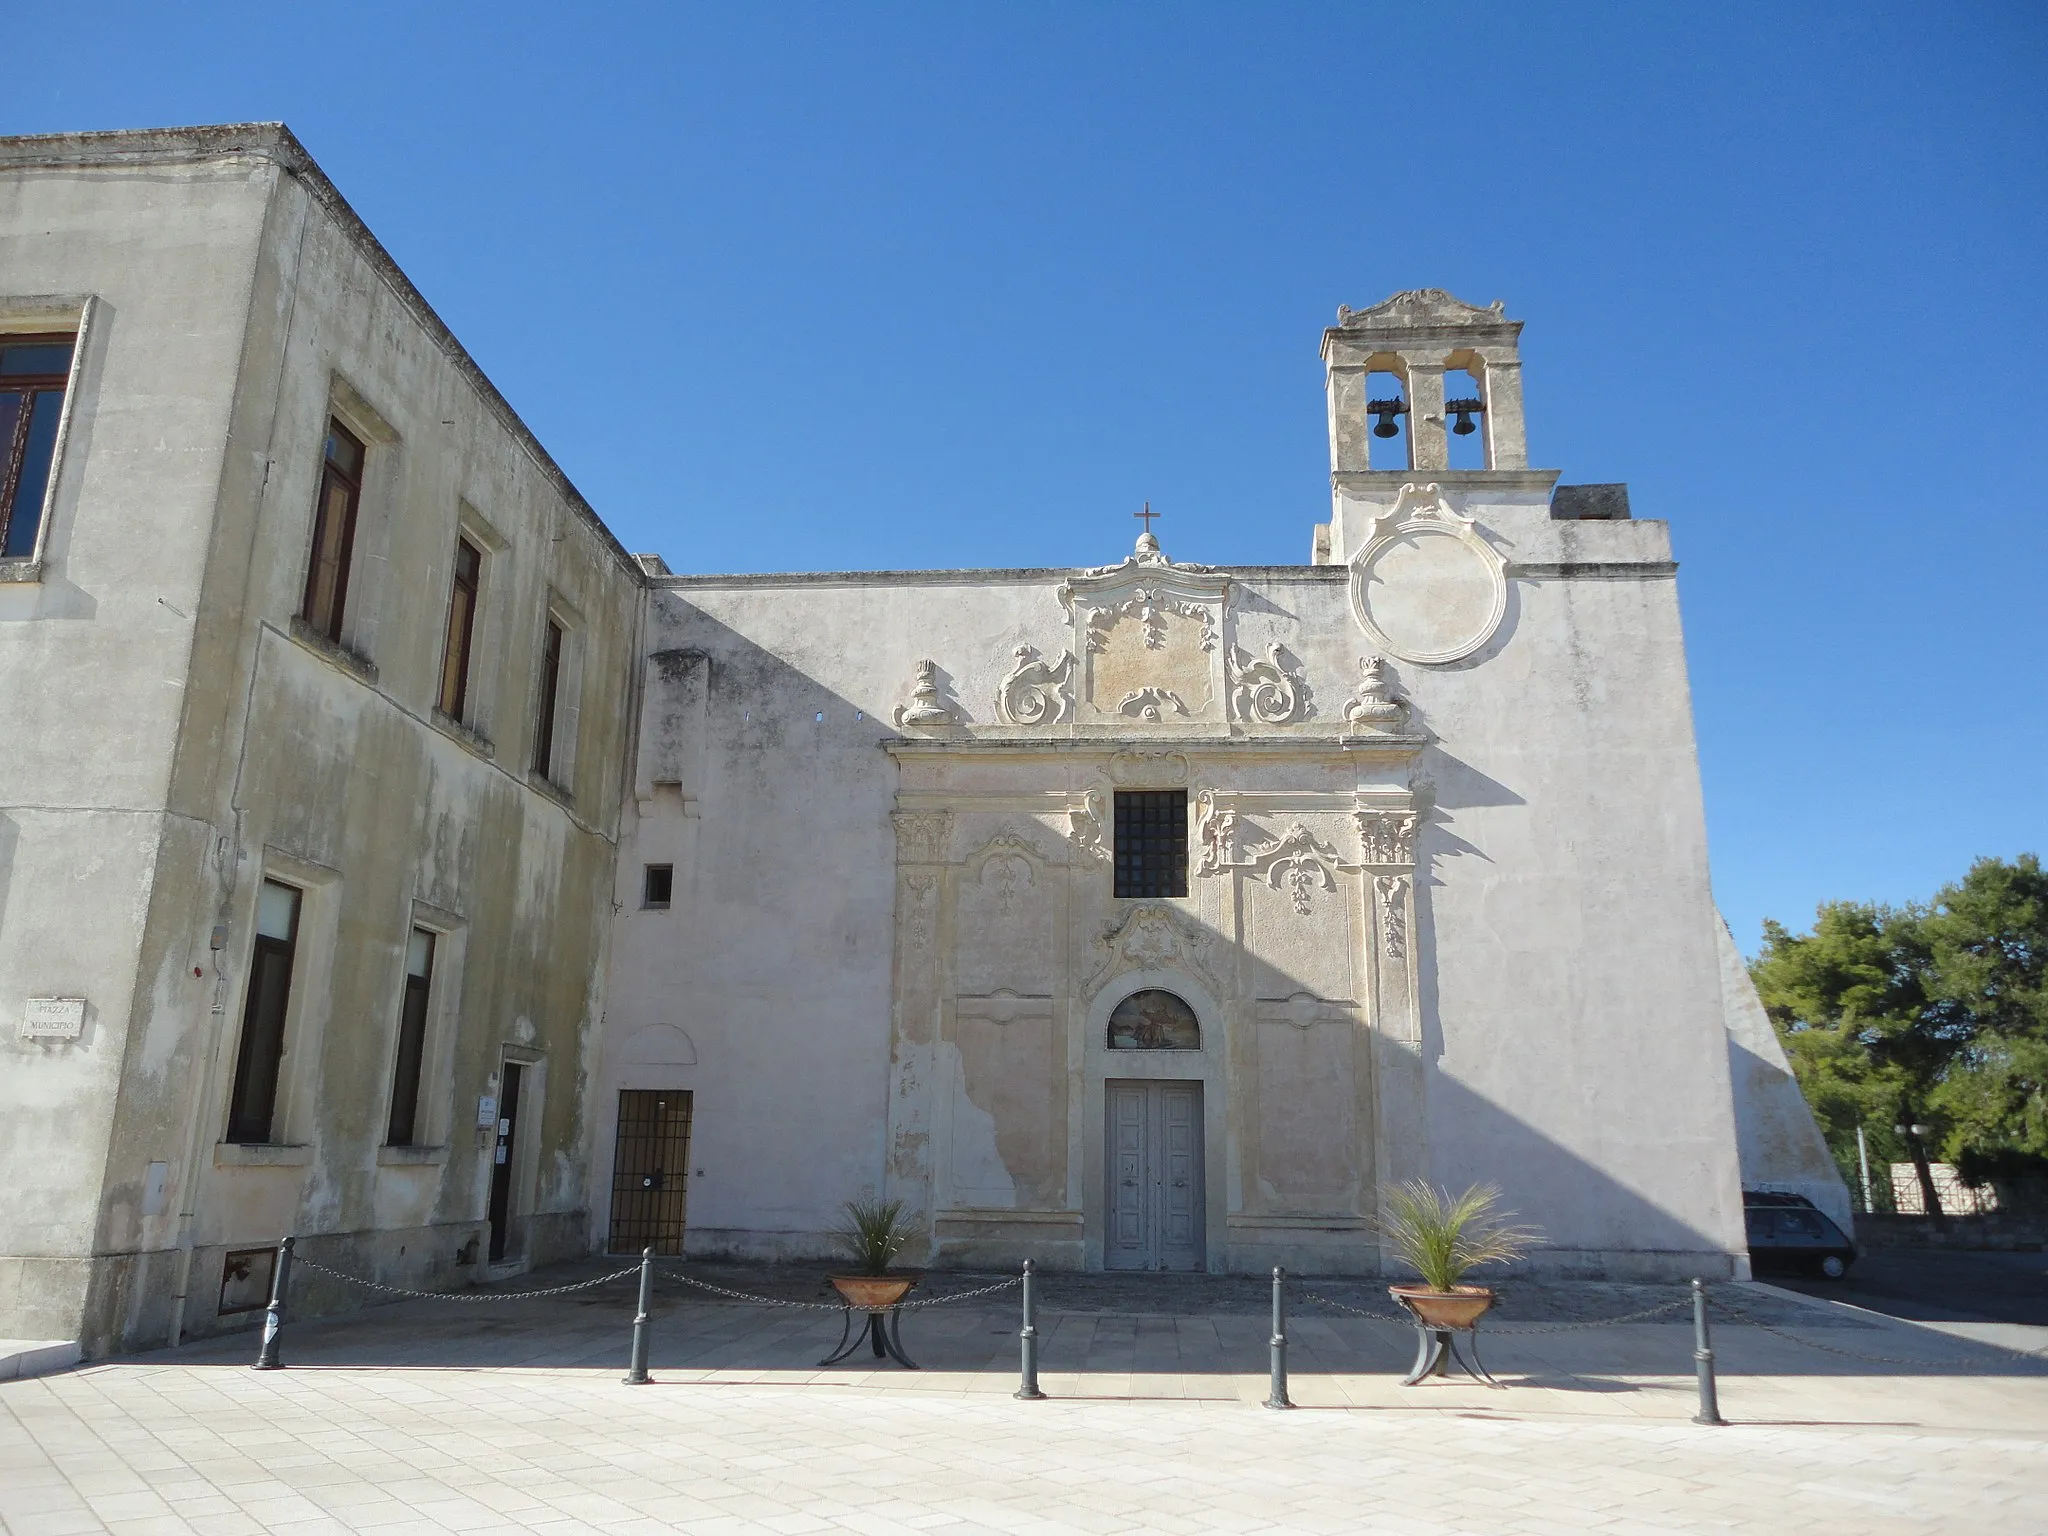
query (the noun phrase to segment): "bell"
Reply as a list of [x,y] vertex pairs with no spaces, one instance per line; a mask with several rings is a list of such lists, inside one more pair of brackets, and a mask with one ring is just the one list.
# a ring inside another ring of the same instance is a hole
[[1475,399],[1455,399],[1446,402],[1446,409],[1456,414],[1456,419],[1451,429],[1455,435],[1471,435],[1476,429],[1476,424],[1472,418],[1475,413],[1483,412],[1485,408],[1482,401]]
[[1390,399],[1369,401],[1368,409],[1377,419],[1372,431],[1375,436],[1383,439],[1396,437],[1400,430],[1397,417],[1407,413],[1408,407],[1403,399],[1397,397]]

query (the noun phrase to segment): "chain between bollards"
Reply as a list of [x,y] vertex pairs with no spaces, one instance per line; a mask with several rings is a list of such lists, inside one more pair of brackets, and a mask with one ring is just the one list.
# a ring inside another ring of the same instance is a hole
[[640,1269],[637,1313],[634,1322],[629,1371],[623,1384],[634,1385],[649,1384],[648,1364],[650,1321],[653,1281],[653,1246],[647,1246],[643,1251]]
[[1698,1387],[1699,1410],[1693,1418],[1696,1424],[1720,1426],[1728,1423],[1719,1413],[1713,1351],[1710,1341],[1705,1287],[1698,1277],[1691,1281],[1695,1330],[1695,1357]]
[[1287,1393],[1287,1342],[1285,1328],[1285,1273],[1283,1268],[1275,1267],[1272,1282],[1270,1388],[1265,1406],[1272,1409],[1287,1409],[1293,1407]]
[[270,1370],[282,1368],[279,1340],[284,1319],[290,1272],[295,1242],[294,1236],[286,1236],[279,1245],[273,1279],[272,1291],[267,1305],[258,1357],[251,1369]]
[[1038,1383],[1038,1341],[1035,1313],[1034,1261],[1026,1259],[1022,1268],[1022,1321],[1020,1331],[1021,1372],[1020,1387],[1013,1396],[1020,1400],[1042,1400],[1045,1396]]

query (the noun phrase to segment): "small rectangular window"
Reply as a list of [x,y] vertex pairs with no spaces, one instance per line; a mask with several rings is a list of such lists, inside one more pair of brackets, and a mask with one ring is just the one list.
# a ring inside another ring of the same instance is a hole
[[466,705],[471,647],[481,574],[482,555],[467,539],[457,538],[439,697],[439,710],[452,719],[463,720]]
[[243,1021],[226,1138],[229,1142],[261,1143],[270,1142],[285,1041],[285,1032],[302,892],[278,881],[264,880],[259,893],[255,939],[252,948]]
[[0,337],[0,558],[28,558],[34,556],[48,492],[63,402],[73,355],[73,336]]
[[319,492],[314,515],[312,545],[301,617],[317,632],[335,643],[341,639],[354,537],[359,506],[365,450],[361,441],[337,420],[329,420]]
[[395,1067],[386,1141],[391,1146],[407,1146],[415,1144],[436,937],[432,932],[415,927],[410,936]]
[[551,616],[546,624],[541,661],[541,673],[532,767],[534,772],[545,778],[553,779],[558,696],[562,666],[564,630]]
[[1118,897],[1185,897],[1188,893],[1188,856],[1187,793],[1183,790],[1165,791],[1116,791],[1114,799],[1114,895]]
[[671,906],[673,889],[673,866],[669,864],[649,864],[644,867],[643,906],[649,909],[666,909]]

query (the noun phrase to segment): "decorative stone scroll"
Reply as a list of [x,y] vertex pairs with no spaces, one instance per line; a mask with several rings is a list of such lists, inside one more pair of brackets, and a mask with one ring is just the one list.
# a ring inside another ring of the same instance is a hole
[[1004,723],[1027,726],[1056,724],[1071,719],[1073,704],[1071,680],[1075,663],[1071,652],[1063,652],[1056,663],[1047,663],[1035,647],[1020,644],[1013,653],[1018,665],[1001,683],[997,699],[997,715]]
[[1147,687],[1127,693],[1117,706],[1118,713],[1151,723],[1159,723],[1167,712],[1186,718],[1190,712],[1186,704],[1172,690],[1156,687]]
[[1406,907],[1409,881],[1405,876],[1375,876],[1374,885],[1379,902],[1384,953],[1389,960],[1400,960],[1406,957],[1408,929]]
[[1311,913],[1313,893],[1319,888],[1328,892],[1337,889],[1332,870],[1341,865],[1337,849],[1316,839],[1303,824],[1296,821],[1280,839],[1249,850],[1243,865],[1266,880],[1273,888],[1286,890],[1298,915]]
[[1361,862],[1366,865],[1393,865],[1412,866],[1414,862],[1414,846],[1418,817],[1412,813],[1377,810],[1358,810],[1354,814],[1361,841]]
[[894,722],[899,727],[930,728],[951,726],[960,723],[960,715],[956,708],[942,697],[935,661],[923,659],[917,662],[910,700],[895,709]]
[[1217,980],[1208,960],[1216,936],[1197,922],[1164,905],[1135,905],[1121,918],[1106,922],[1094,943],[1101,957],[1082,989],[1083,996],[1092,996],[1115,976],[1130,971],[1185,970],[1194,973],[1215,996],[1227,996],[1227,990]]
[[1120,619],[1129,618],[1137,622],[1146,649],[1158,651],[1164,647],[1167,637],[1166,615],[1172,614],[1190,618],[1202,624],[1199,647],[1202,651],[1213,651],[1218,641],[1215,613],[1204,604],[1178,600],[1161,594],[1155,587],[1140,587],[1125,602],[1087,610],[1085,647],[1091,652],[1099,652],[1106,648],[1110,631]]
[[1069,841],[1087,857],[1106,862],[1111,856],[1105,799],[1101,791],[1093,790],[1086,794],[1080,807],[1068,810]]
[[1121,749],[1110,758],[1108,772],[1111,781],[1120,786],[1153,787],[1176,787],[1188,783],[1191,773],[1190,761],[1184,753],[1165,751],[1159,752]]
[[1348,729],[1353,732],[1400,732],[1409,722],[1413,706],[1398,692],[1388,675],[1386,659],[1375,655],[1360,657],[1361,680],[1357,693],[1346,702],[1345,713]]
[[1198,876],[1219,874],[1242,863],[1239,854],[1239,832],[1235,809],[1217,805],[1213,791],[1204,788],[1196,796],[1197,833],[1200,850],[1196,871]]
[[1306,715],[1310,690],[1301,672],[1288,670],[1281,659],[1282,648],[1277,642],[1268,646],[1265,661],[1256,660],[1234,644],[1225,658],[1233,718],[1241,722],[1271,725],[1290,724]]
[[1494,637],[1507,611],[1506,560],[1479,532],[1476,520],[1455,512],[1436,483],[1403,485],[1392,509],[1372,519],[1351,565],[1350,589],[1354,618],[1378,650],[1411,663],[1446,665],[1471,655]]

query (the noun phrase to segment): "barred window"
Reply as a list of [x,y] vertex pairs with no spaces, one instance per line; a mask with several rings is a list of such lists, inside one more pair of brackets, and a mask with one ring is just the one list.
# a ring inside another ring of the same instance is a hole
[[1114,798],[1114,895],[1118,897],[1179,897],[1188,895],[1188,802],[1185,790],[1164,791],[1116,791]]

